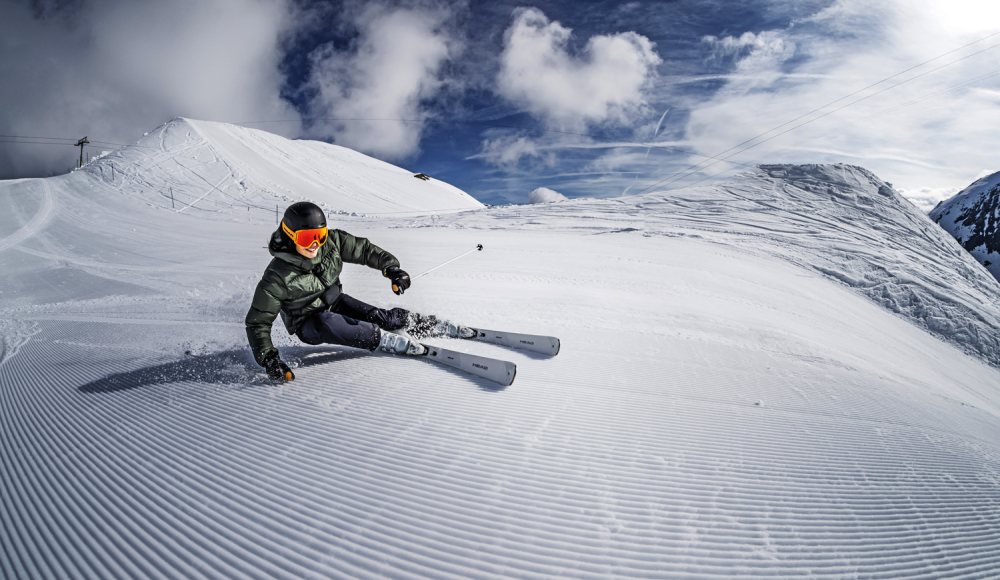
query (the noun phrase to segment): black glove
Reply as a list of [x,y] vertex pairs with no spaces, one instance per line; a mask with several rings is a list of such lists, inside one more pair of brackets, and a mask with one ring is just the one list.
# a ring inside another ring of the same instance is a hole
[[382,327],[386,330],[395,330],[407,327],[409,323],[409,316],[410,314],[408,310],[400,308],[393,308],[388,311],[387,327]]
[[384,276],[391,279],[392,283],[392,288],[395,294],[400,295],[404,293],[404,291],[410,287],[411,283],[410,277],[407,273],[397,266],[391,266],[384,271]]
[[275,352],[265,359],[264,364],[270,379],[277,381],[289,381],[294,380],[294,375],[288,366],[280,359],[278,354]]

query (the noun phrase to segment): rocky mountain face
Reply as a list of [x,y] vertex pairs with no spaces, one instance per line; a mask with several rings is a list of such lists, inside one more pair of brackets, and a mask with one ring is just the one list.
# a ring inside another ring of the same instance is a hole
[[978,180],[951,198],[940,203],[930,212],[929,217],[948,232],[1000,281],[1000,171]]

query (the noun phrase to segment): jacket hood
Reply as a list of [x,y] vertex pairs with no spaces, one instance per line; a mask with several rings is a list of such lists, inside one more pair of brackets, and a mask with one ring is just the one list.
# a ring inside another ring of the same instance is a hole
[[325,247],[320,246],[320,250],[315,258],[307,258],[299,254],[295,249],[294,244],[291,239],[279,227],[271,236],[269,240],[268,249],[271,255],[276,258],[287,262],[305,271],[310,271],[321,262]]

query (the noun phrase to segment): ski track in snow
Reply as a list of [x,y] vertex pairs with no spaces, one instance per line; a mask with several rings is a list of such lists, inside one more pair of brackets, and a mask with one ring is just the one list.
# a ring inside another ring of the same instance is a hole
[[[380,273],[349,265],[343,276],[346,292],[376,304],[409,308],[488,328],[557,335],[564,346],[556,358],[480,343],[435,338],[442,347],[515,361],[519,377],[508,389],[431,363],[344,348],[302,346],[277,328],[273,338],[298,378],[281,386],[268,382],[248,351],[242,321],[254,287],[269,258],[262,246],[274,225],[234,208],[179,213],[149,195],[150,184],[166,183],[157,171],[194,151],[176,123],[149,137],[153,153],[117,152],[133,164],[113,182],[96,164],[62,178],[0,185],[0,196],[29,222],[2,221],[4,241],[36,234],[31,247],[0,254],[0,265],[24,280],[0,279],[0,467],[0,569],[4,578],[762,578],[1000,578],[1000,370],[984,363],[990,356],[943,331],[932,337],[913,310],[890,308],[869,289],[912,289],[928,312],[975,314],[976,330],[996,332],[993,305],[976,303],[994,289],[951,245],[951,240],[879,194],[863,172],[833,168],[828,184],[802,178],[800,185],[835,190],[816,199],[772,168],[725,186],[632,198],[495,208],[462,214],[376,219],[335,216],[342,227],[394,252],[409,271],[420,272],[479,242],[485,248],[419,280],[402,298],[392,295]],[[228,153],[173,183],[191,192],[251,162]],[[279,156],[281,141],[211,125],[203,133],[262,143]]]
[[[47,224],[54,214],[55,208],[55,203],[48,184],[41,180],[37,180],[40,186],[43,201],[41,207],[36,215],[26,224],[22,228],[0,240],[0,252],[13,247],[37,233]],[[13,185],[10,187],[16,191],[17,185]]]

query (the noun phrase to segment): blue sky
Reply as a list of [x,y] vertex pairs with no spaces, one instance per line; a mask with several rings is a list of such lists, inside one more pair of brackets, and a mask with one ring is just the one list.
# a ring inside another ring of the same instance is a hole
[[[797,0],[634,2],[330,2],[323,0],[16,0],[0,4],[0,135],[80,138],[125,144],[174,116],[242,123],[290,137],[319,139],[343,145],[453,183],[488,203],[524,203],[532,190],[543,186],[571,197],[611,197],[713,182],[759,163],[851,163],[869,168],[926,209],[997,166],[995,128],[1000,117],[1000,34],[1000,7],[975,0]],[[66,170],[76,150],[66,146],[0,142],[0,179]],[[686,169],[765,132],[746,151],[685,174]]]

